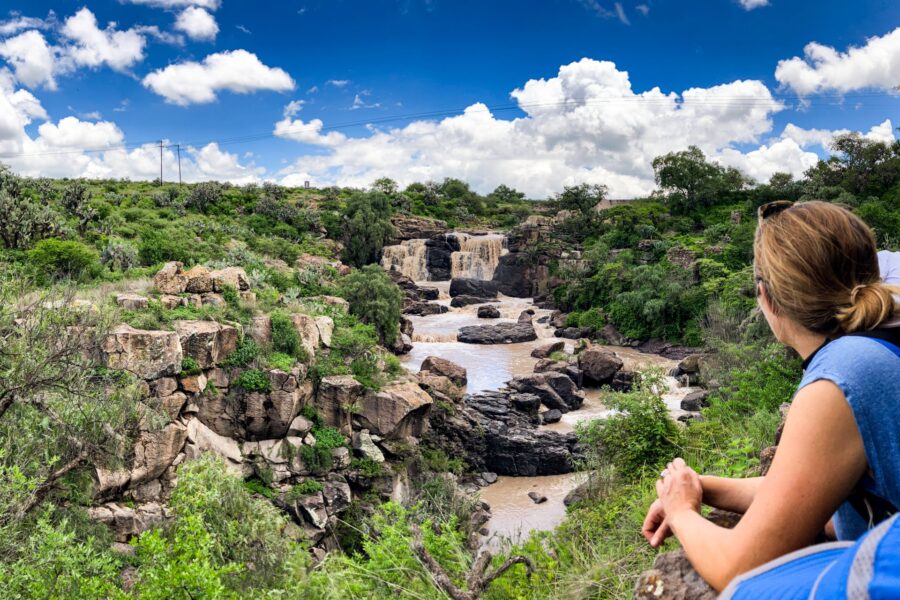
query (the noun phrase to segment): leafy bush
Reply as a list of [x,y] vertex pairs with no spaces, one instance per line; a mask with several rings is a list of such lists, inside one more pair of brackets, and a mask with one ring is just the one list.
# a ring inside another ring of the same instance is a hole
[[184,375],[192,376],[202,374],[202,370],[200,367],[198,362],[194,358],[189,356],[185,356],[182,361],[181,368],[181,373]]
[[351,460],[351,468],[360,471],[360,473],[368,477],[374,478],[379,477],[385,474],[385,470],[384,465],[370,458],[366,457],[367,458],[355,458]]
[[300,336],[289,314],[279,311],[275,311],[271,315],[272,349],[277,352],[283,353],[296,358],[301,361],[307,360],[306,352],[302,344]]
[[297,499],[301,497],[320,492],[324,489],[321,483],[313,479],[307,479],[293,486],[287,494],[287,498],[289,501]]
[[28,252],[28,262],[36,280],[45,284],[55,280],[63,278],[87,281],[96,277],[101,273],[101,268],[97,254],[94,250],[77,241],[65,240],[52,238],[39,241],[33,249]]
[[680,439],[678,429],[661,397],[662,390],[665,389],[661,374],[643,374],[636,390],[630,393],[607,393],[603,399],[603,404],[616,412],[607,418],[578,423],[577,430],[579,437],[591,456],[601,464],[611,465],[620,474],[627,479],[635,479],[647,468],[652,469],[676,456]]
[[233,382],[233,384],[242,388],[247,391],[256,392],[271,392],[271,384],[265,373],[259,370],[249,370],[241,373]]
[[333,467],[333,458],[330,450],[327,450],[317,445],[311,446],[303,445],[300,450],[300,454],[303,465],[307,469],[313,474],[322,475],[328,472]]
[[193,185],[186,199],[186,205],[191,208],[200,212],[206,212],[222,198],[222,185],[216,182],[204,182]]
[[169,261],[179,261],[189,264],[193,262],[196,255],[194,247],[190,239],[183,233],[170,228],[162,229],[154,227],[145,229],[140,233],[140,241],[138,247],[138,253],[141,261],[146,267]]
[[270,368],[277,369],[287,372],[290,372],[293,367],[296,363],[296,359],[293,357],[283,353],[275,352],[269,355],[266,359],[266,363]]
[[335,428],[328,426],[317,426],[312,429],[312,433],[316,440],[315,446],[320,449],[329,450],[347,445],[346,438]]
[[391,209],[389,198],[381,192],[356,192],[348,200],[343,226],[344,262],[359,267],[378,261],[383,247],[394,236],[395,230],[390,221]]
[[59,228],[60,219],[56,213],[48,206],[49,202],[36,200],[25,191],[25,180],[12,173],[6,165],[0,165],[0,224],[0,240],[7,249],[20,250],[27,249],[40,240],[54,234]]
[[272,499],[276,497],[274,490],[268,485],[260,479],[254,477],[246,480],[243,483],[245,489],[252,494],[258,494],[266,498]]
[[236,349],[220,364],[226,367],[242,367],[250,365],[260,354],[261,350],[258,344],[247,336],[238,342]]
[[342,283],[342,293],[350,304],[350,312],[363,322],[374,326],[381,341],[387,345],[393,344],[399,333],[399,324],[402,301],[402,292],[379,265],[369,265],[347,276]]

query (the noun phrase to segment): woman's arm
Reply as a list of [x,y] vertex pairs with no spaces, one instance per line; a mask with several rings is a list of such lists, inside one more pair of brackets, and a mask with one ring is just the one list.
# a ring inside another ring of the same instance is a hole
[[865,471],[867,466],[864,447],[851,410],[839,388],[829,381],[821,380],[804,387],[795,397],[778,450],[769,473],[761,482],[753,500],[741,521],[731,530],[721,528],[705,520],[698,512],[701,490],[698,476],[680,462],[658,486],[658,491],[670,526],[681,543],[694,567],[716,590],[722,590],[733,577],[777,557],[810,544]]
[[760,477],[737,479],[712,476],[700,476],[700,481],[703,491],[702,502],[706,505],[720,509],[743,514],[748,510],[764,478]]

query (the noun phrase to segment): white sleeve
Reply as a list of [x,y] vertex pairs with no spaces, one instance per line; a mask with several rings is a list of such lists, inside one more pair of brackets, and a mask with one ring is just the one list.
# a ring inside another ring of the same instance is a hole
[[880,251],[878,254],[879,267],[882,280],[886,283],[896,285],[900,285],[900,252]]

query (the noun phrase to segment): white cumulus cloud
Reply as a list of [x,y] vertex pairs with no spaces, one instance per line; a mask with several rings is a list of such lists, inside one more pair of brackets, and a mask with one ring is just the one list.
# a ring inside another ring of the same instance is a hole
[[65,147],[94,149],[121,144],[124,138],[124,134],[114,123],[105,121],[93,122],[80,120],[73,116],[62,118],[57,125],[47,121],[37,128],[41,140],[45,142],[48,147],[61,148]]
[[829,91],[844,92],[872,88],[892,91],[900,82],[900,26],[884,36],[869,38],[864,46],[851,47],[845,52],[840,52],[834,48],[814,42],[807,44],[804,49],[804,57],[795,57],[779,61],[774,76],[781,84],[803,95]]
[[89,9],[83,8],[65,20],[61,33],[72,42],[66,52],[69,59],[77,66],[96,68],[106,65],[115,70],[122,71],[127,69],[144,58],[143,52],[147,41],[141,33],[133,29],[117,31],[115,23],[109,23],[107,27],[101,30],[98,26],[96,17]]
[[182,31],[191,38],[197,40],[205,40],[209,41],[214,40],[219,30],[219,28],[214,17],[206,10],[202,8],[194,6],[190,6],[181,12],[178,16],[174,25],[175,29]]
[[651,161],[655,156],[695,144],[711,156],[733,144],[758,142],[772,127],[772,115],[784,108],[760,81],[737,81],[708,88],[691,88],[679,94],[654,88],[640,92],[633,90],[627,72],[621,71],[612,62],[584,59],[561,67],[555,78],[531,80],[511,93],[526,116],[511,120],[497,119],[484,104],[472,104],[463,114],[438,121],[417,121],[401,128],[374,131],[369,137],[351,138],[337,131],[323,132],[324,126],[318,119],[307,122],[287,116],[275,125],[275,135],[300,142],[322,146],[327,152],[301,157],[279,174],[285,178],[301,174],[318,184],[367,185],[380,176],[388,176],[404,183],[457,176],[471,183],[483,193],[504,182],[537,198],[559,191],[563,185],[585,182],[610,185],[612,195],[627,197],[650,192],[654,187]]
[[217,10],[221,4],[220,0],[124,0],[132,4],[147,5],[167,9],[177,9],[191,6],[195,6],[207,9],[213,11]]
[[152,72],[142,79],[143,85],[166,99],[168,102],[184,106],[192,104],[208,103],[216,100],[218,91],[226,90],[238,93],[251,93],[259,90],[288,91],[295,89],[295,82],[283,69],[265,66],[255,54],[242,50],[235,50],[208,55],[202,62],[187,62],[175,64]]
[[740,5],[746,10],[749,11],[760,7],[769,6],[769,0],[739,0]]
[[0,42],[0,54],[11,66],[18,81],[29,87],[35,88],[41,86],[51,90],[57,89],[54,74],[56,67],[56,57],[54,49],[50,47],[42,34],[35,30],[31,30]]

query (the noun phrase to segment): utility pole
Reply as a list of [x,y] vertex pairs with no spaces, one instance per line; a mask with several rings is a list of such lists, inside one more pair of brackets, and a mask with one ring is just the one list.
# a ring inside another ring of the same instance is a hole
[[181,162],[180,157],[180,144],[176,144],[176,147],[178,159],[178,170],[179,186],[183,185],[182,184]]
[[163,141],[161,140],[159,141],[160,155],[160,187],[163,183]]

